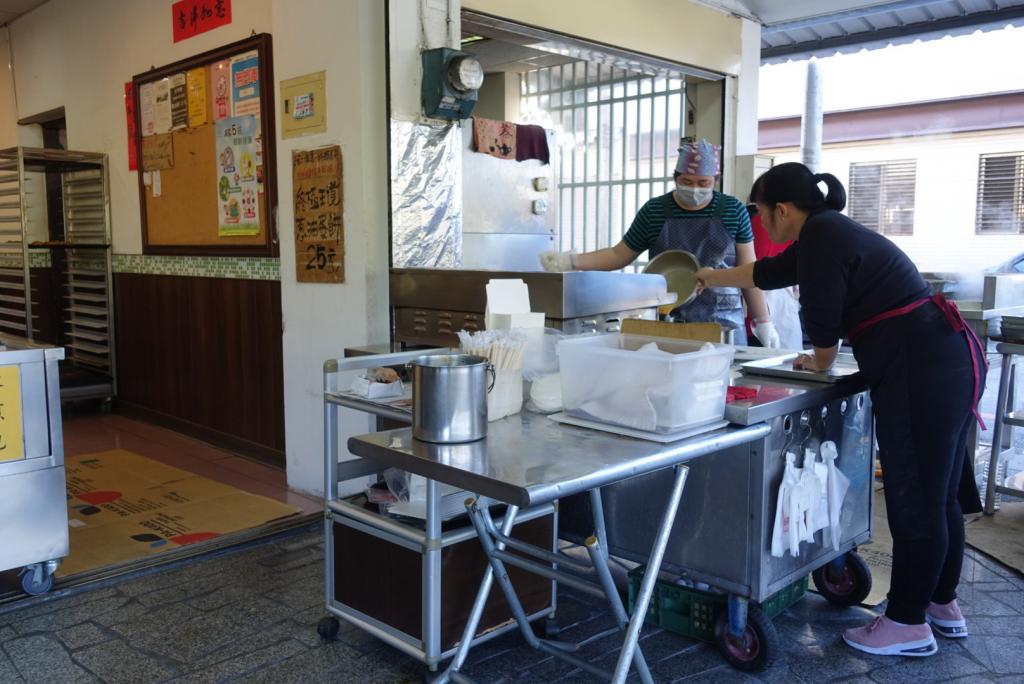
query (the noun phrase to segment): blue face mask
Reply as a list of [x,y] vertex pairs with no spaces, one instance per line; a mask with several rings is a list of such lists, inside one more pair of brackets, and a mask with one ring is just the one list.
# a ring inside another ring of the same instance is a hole
[[690,206],[699,207],[708,204],[713,198],[714,188],[703,188],[677,185],[674,192],[677,199],[685,205]]

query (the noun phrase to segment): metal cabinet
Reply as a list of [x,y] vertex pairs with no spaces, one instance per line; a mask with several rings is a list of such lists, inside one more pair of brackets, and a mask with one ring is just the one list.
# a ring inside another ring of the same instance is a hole
[[0,335],[0,445],[0,570],[21,569],[22,587],[30,594],[44,593],[52,587],[54,573],[60,560],[69,554],[68,524],[57,362],[65,356],[62,349],[33,344],[26,340]]

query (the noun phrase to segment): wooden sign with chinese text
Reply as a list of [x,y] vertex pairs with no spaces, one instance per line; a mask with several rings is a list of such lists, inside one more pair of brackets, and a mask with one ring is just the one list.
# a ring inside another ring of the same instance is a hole
[[330,146],[306,151],[293,151],[293,176],[294,226],[296,253],[296,278],[298,282],[319,282],[344,283],[344,262],[343,185],[342,158],[340,146]]

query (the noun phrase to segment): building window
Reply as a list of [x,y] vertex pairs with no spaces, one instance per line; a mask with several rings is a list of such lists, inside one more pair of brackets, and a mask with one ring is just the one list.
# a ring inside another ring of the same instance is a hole
[[976,220],[976,234],[1024,233],[1024,153],[994,154],[980,155],[979,162]]
[[685,84],[681,79],[657,77],[583,61],[533,70],[522,75],[521,88],[523,120],[556,129],[560,152],[556,174],[558,192],[560,245],[565,250],[589,251],[616,245],[630,225],[636,213],[646,201],[669,190],[687,110]]
[[896,160],[883,162],[854,163],[850,165],[849,204],[848,214],[851,218],[868,228],[887,236],[913,236],[916,177],[916,160]]

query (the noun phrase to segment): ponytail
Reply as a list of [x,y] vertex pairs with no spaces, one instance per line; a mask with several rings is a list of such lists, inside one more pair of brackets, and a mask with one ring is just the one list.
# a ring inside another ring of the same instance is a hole
[[[804,164],[789,162],[771,168],[757,179],[751,189],[750,201],[773,206],[783,202],[790,202],[800,210],[809,212],[824,209],[843,210],[846,205],[846,191],[840,180],[830,173],[812,173]],[[823,194],[817,185],[824,182],[828,194]]]

